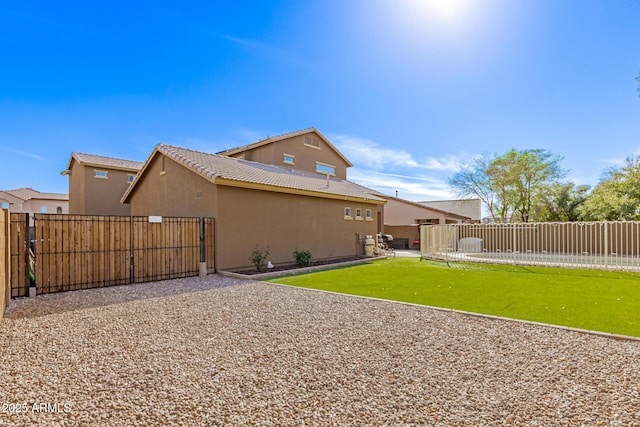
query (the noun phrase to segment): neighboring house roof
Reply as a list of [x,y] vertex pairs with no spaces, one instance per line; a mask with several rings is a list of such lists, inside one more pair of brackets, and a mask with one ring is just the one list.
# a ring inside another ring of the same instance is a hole
[[224,156],[232,156],[239,153],[256,148],[279,141],[310,133],[315,133],[330,147],[340,156],[349,167],[353,166],[351,162],[321,133],[315,127],[309,128],[276,136],[267,138],[248,145],[242,146],[219,152],[217,154]]
[[161,153],[183,165],[199,175],[215,184],[257,189],[338,199],[357,199],[378,204],[382,204],[386,202],[383,198],[377,196],[375,191],[346,180],[306,171],[295,170],[216,154],[206,153],[169,145],[162,144],[155,147],[142,169],[121,200],[122,203],[127,203],[129,198],[151,161],[157,154]]
[[18,188],[20,189],[8,190],[2,190],[0,191],[11,195],[24,201],[33,199],[48,200],[55,200],[68,201],[69,199],[68,194],[50,193],[43,193],[38,191],[31,188]]
[[66,170],[62,172],[63,176],[69,174],[74,160],[80,164],[88,166],[101,167],[126,171],[135,172],[139,171],[145,163],[128,160],[96,155],[74,152],[72,154]]
[[455,218],[463,220],[471,220],[471,217],[449,211],[444,210],[425,205],[418,202],[415,202],[400,198],[382,194],[383,193],[375,193],[388,200],[395,200],[404,203],[412,205],[426,210],[429,210],[441,213],[450,218]]
[[477,198],[470,199],[455,199],[432,201],[419,201],[419,203],[429,207],[437,208],[460,214],[469,216],[473,220],[479,221],[481,218],[481,201]]

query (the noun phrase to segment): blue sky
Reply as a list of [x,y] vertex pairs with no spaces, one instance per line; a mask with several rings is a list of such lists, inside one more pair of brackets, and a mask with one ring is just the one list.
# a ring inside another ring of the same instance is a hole
[[354,163],[348,177],[359,183],[412,200],[436,200],[456,197],[445,180],[480,153],[502,153],[509,149],[543,148],[564,157],[562,165],[571,171],[567,178],[578,184],[596,184],[605,170],[640,151],[640,99],[635,78],[640,72],[640,0],[346,0],[127,2],[52,2],[0,1],[0,189],[28,187],[47,192],[68,192],[67,176],[61,176],[73,151],[144,161],[157,143],[168,143],[213,153],[271,136],[316,126]]

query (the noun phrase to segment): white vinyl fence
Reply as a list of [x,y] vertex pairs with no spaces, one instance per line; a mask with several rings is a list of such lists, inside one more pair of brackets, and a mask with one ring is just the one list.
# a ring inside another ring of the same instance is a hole
[[578,268],[640,271],[640,222],[628,222],[578,222],[556,223],[476,224],[426,225],[420,227],[421,257],[455,261],[502,263]]

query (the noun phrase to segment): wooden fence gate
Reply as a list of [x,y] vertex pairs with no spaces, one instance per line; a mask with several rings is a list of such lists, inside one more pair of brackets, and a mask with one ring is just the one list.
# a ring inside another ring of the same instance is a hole
[[[11,225],[12,297],[28,296],[28,287],[34,283],[38,294],[194,276],[200,274],[200,262],[206,262],[208,273],[215,273],[215,218],[100,216],[51,214],[34,214],[32,227],[26,214],[12,214]],[[30,269],[30,249],[33,253],[35,261]]]

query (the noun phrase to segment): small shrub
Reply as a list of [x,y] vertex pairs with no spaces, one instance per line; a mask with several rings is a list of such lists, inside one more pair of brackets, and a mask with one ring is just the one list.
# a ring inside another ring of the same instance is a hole
[[256,268],[258,272],[264,272],[266,269],[266,260],[270,253],[269,246],[265,246],[267,248],[261,249],[257,244],[252,251],[251,255],[249,259],[253,264]]
[[311,261],[312,255],[310,251],[306,250],[300,250],[296,248],[293,253],[293,256],[297,264],[301,266],[309,266]]

